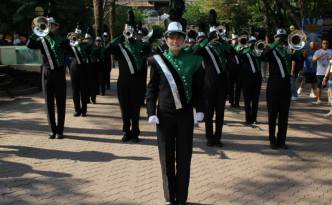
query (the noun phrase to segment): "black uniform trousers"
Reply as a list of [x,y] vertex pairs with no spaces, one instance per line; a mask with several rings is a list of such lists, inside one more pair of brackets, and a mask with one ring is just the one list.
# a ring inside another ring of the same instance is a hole
[[240,77],[240,73],[239,66],[237,65],[232,65],[232,66],[229,70],[229,82],[228,93],[228,97],[229,103],[233,106],[238,106],[239,104],[241,92],[242,87]]
[[[65,117],[66,99],[66,88],[65,69],[62,65],[61,67],[57,67],[53,70],[47,69],[48,70],[43,72],[45,72],[44,84],[45,82],[45,90],[44,92],[46,103],[48,118],[49,125],[51,128],[52,133],[57,134],[63,134],[64,128]],[[55,101],[57,108],[57,124],[55,117]]]
[[243,89],[243,93],[245,108],[245,117],[246,123],[252,124],[253,123],[257,121],[257,116],[259,101],[259,99],[261,87],[262,78],[260,76],[260,72],[259,75],[250,75],[249,77],[247,73],[245,73],[245,76],[242,76]]
[[139,92],[140,88],[138,82],[139,82],[139,78],[137,78],[136,74],[131,76],[130,75],[128,79],[119,78],[117,84],[117,92],[121,111],[123,123],[123,132],[132,134],[133,136],[137,136],[140,134],[139,123],[140,109],[141,105],[139,101]]
[[81,113],[86,114],[87,112],[88,89],[88,82],[87,69],[86,64],[78,64],[77,65],[76,60],[72,60],[71,64],[70,65],[70,71],[72,88],[73,96],[73,100],[74,104],[75,112],[81,114]]
[[102,95],[105,95],[105,90],[107,85],[107,81],[108,75],[107,77],[108,73],[107,75],[108,70],[106,62],[100,62],[100,64],[98,72],[98,81],[99,83],[98,88],[98,92],[101,92]]
[[95,102],[96,100],[96,96],[98,92],[98,71],[100,64],[98,63],[89,63],[87,64],[88,76],[88,101],[89,103],[91,99],[92,102]]
[[186,203],[188,196],[188,191],[190,176],[190,169],[192,153],[193,139],[193,111],[192,106],[174,111],[165,111],[158,109],[157,114],[160,122],[157,126],[157,133],[159,153],[162,173],[164,195],[166,200],[171,202]]
[[[206,96],[205,119],[204,117],[205,122],[206,136],[208,141],[215,142],[220,140],[222,136],[222,130],[224,122],[224,117],[225,105],[228,89],[228,84],[227,77],[226,73],[219,75],[215,83],[215,84],[214,88],[207,88],[209,89],[205,90],[206,94]],[[214,112],[216,116],[215,119],[215,134],[213,131],[213,122]]]
[[[283,79],[279,78],[269,78],[267,86],[267,95],[266,93],[267,99],[268,116],[269,130],[269,139],[271,143],[277,143],[277,145],[285,145],[288,123],[288,117],[291,99],[291,92],[290,81],[289,76]],[[278,119],[278,127],[277,140],[275,136],[276,126],[277,117]]]
[[105,60],[105,64],[106,74],[105,78],[106,84],[107,89],[111,89],[110,88],[111,75],[112,65],[111,56],[108,56]]

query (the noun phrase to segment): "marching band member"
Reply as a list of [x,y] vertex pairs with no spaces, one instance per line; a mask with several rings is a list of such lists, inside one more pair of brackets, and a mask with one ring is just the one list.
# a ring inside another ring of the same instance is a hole
[[[66,94],[65,63],[64,64],[65,56],[65,50],[69,48],[69,44],[58,32],[60,26],[52,16],[47,19],[44,17],[36,17],[33,22],[34,26],[39,24],[38,19],[44,19],[43,24],[47,25],[48,23],[50,26],[50,32],[45,36],[41,37],[35,34],[31,35],[27,43],[27,47],[33,49],[40,49],[43,57],[42,71],[42,75],[43,91],[46,103],[47,111],[48,123],[51,129],[51,133],[49,133],[49,138],[53,140],[56,136],[59,140],[64,138],[63,133],[64,129],[65,118]],[[57,124],[55,118],[55,102],[56,100],[57,112]]]
[[140,135],[139,122],[140,108],[142,104],[140,92],[142,80],[141,76],[142,68],[145,64],[144,61],[150,52],[150,48],[149,44],[136,40],[135,35],[136,32],[135,27],[134,14],[132,10],[128,10],[128,22],[125,26],[123,34],[113,39],[106,47],[103,54],[106,56],[112,53],[117,57],[119,64],[119,73],[117,85],[118,97],[120,105],[123,123],[123,131],[124,135],[121,141],[126,142],[132,139],[135,143],[139,141],[139,133]]
[[[164,35],[169,49],[162,54],[155,55],[150,59],[151,69],[150,80],[148,84],[147,93],[147,110],[149,118],[149,123],[156,124],[159,154],[162,172],[164,193],[166,204],[176,204],[181,205],[186,203],[188,195],[188,190],[190,175],[190,170],[193,142],[193,132],[194,122],[202,121],[204,116],[202,112],[203,107],[202,94],[202,86],[204,71],[201,66],[202,64],[202,58],[193,54],[183,48],[185,44],[186,35],[180,22],[174,21],[169,23],[167,30]],[[196,106],[196,114],[193,118],[193,106]]]
[[255,47],[256,38],[251,35],[248,41],[249,47],[244,49],[242,54],[240,55],[241,61],[241,79],[243,86],[243,92],[245,108],[245,121],[247,125],[257,124],[257,116],[259,100],[261,86],[262,78],[260,68],[260,62],[259,57],[255,54],[254,45]]
[[[287,132],[289,111],[291,99],[290,74],[291,62],[291,56],[287,48],[287,33],[285,29],[279,28],[281,29],[277,29],[277,33],[274,37],[275,41],[271,44],[267,46],[264,50],[262,54],[262,58],[269,63],[269,75],[266,94],[267,100],[269,130],[270,148],[275,149],[279,148],[288,149],[285,143]],[[276,130],[276,121],[278,117],[278,126],[277,139],[275,134]]]

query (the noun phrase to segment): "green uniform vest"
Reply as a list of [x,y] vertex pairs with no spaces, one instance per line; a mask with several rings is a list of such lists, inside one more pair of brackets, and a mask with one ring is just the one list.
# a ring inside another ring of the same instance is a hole
[[182,50],[179,55],[176,55],[170,50],[167,51],[162,54],[165,56],[175,69],[179,75],[183,84],[185,92],[187,104],[191,101],[192,95],[192,78],[194,74],[200,67],[203,59],[199,56],[194,55],[190,52],[185,50]]

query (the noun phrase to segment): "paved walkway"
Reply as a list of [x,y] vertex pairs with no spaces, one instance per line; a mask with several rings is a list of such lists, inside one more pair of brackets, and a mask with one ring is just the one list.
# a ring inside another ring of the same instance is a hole
[[[115,79],[111,79],[113,91],[104,97],[98,96],[96,105],[89,105],[87,118],[73,118],[73,105],[70,94],[68,96],[65,134],[67,138],[63,140],[47,140],[48,127],[41,93],[19,97],[13,100],[5,101],[0,97],[0,204],[18,205],[23,204],[44,205],[71,204],[88,205],[92,204],[129,205],[160,205],[164,202],[163,197],[160,167],[156,142],[155,127],[148,124],[144,108],[142,111],[141,128],[142,141],[138,144],[120,142],[122,137],[120,112],[115,92]],[[225,111],[226,124],[224,128],[224,148],[207,148],[205,144],[203,123],[195,129],[194,148],[189,196],[189,201],[196,205],[219,205],[234,204],[238,205],[249,204],[257,205],[264,204],[307,204],[328,205],[332,204],[332,120],[321,117],[327,110],[327,105],[320,106],[312,105],[307,97],[301,97],[299,101],[292,104],[287,142],[290,150],[269,150],[267,135],[267,120],[266,103],[262,101],[259,112],[259,126],[255,128],[243,126],[244,111]]]

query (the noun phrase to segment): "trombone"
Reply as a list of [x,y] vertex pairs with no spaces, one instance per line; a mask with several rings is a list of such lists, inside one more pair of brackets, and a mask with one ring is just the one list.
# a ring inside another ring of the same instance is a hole
[[291,49],[296,50],[301,50],[305,45],[307,41],[307,37],[305,33],[303,31],[299,30],[296,30],[294,31],[288,35],[288,44]]

